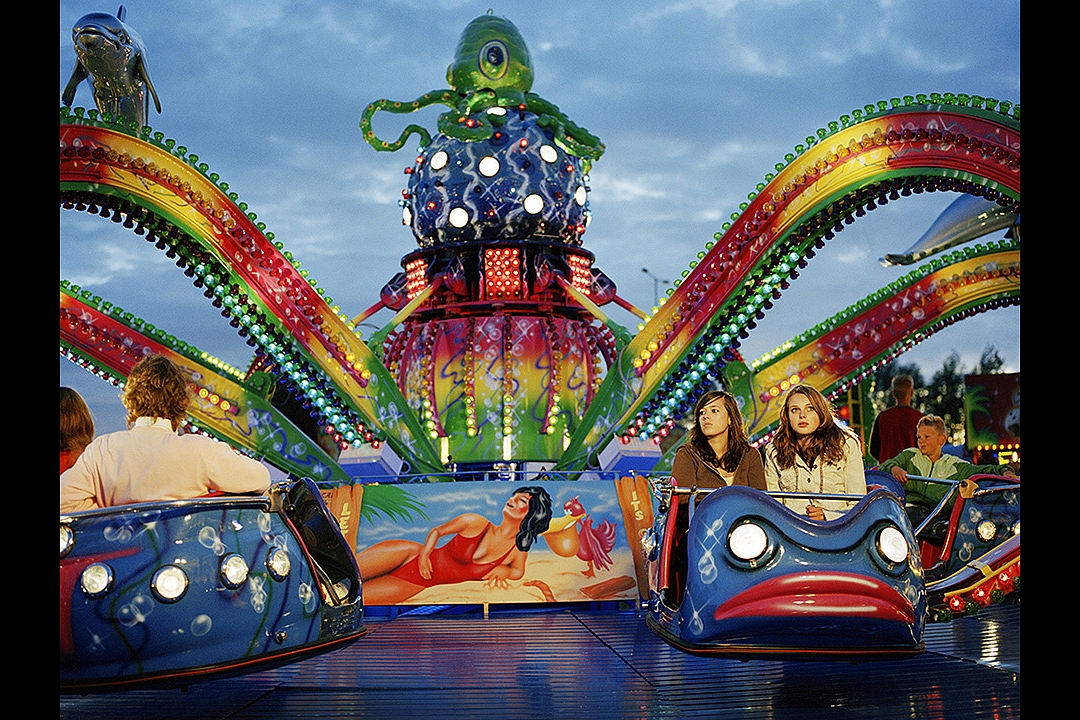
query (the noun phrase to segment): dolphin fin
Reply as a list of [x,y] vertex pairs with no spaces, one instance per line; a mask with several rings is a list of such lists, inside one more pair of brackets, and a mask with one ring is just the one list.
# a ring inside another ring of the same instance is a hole
[[[146,63],[145,56],[141,54],[138,60],[138,66],[137,71],[138,75],[146,85],[149,92],[153,98],[157,113],[160,114],[162,110],[160,101],[155,89],[151,81]],[[149,112],[148,107],[146,112],[147,116],[146,120],[148,121]]]
[[74,100],[78,85],[90,75],[81,62],[77,61],[72,74],[62,94],[62,103],[66,106],[70,107]]

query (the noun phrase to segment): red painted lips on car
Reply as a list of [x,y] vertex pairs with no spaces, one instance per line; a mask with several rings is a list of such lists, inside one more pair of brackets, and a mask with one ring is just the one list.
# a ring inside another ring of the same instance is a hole
[[914,622],[914,612],[911,602],[893,588],[882,582],[864,575],[827,571],[790,574],[762,582],[731,598],[718,607],[715,612],[715,620],[751,617],[778,616],[831,616],[888,620],[909,623]]

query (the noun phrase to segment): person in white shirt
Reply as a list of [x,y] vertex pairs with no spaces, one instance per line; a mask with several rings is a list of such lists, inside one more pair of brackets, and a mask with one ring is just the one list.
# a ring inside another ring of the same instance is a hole
[[264,492],[270,484],[270,471],[259,461],[243,456],[227,444],[202,435],[177,433],[192,401],[184,373],[169,358],[151,354],[139,362],[131,372],[121,397],[128,414],[129,429],[99,436],[89,444],[72,467],[60,475],[60,512],[64,513],[141,502],[192,498],[216,491],[239,494]]
[[[818,390],[808,385],[795,385],[786,395],[780,419],[780,426],[764,454],[765,476],[769,491],[827,494],[850,494],[865,495],[867,491],[862,458],[862,446],[855,434],[837,423],[831,405]],[[790,498],[782,500],[787,506],[815,520],[831,520],[839,517],[854,505],[853,501]]]

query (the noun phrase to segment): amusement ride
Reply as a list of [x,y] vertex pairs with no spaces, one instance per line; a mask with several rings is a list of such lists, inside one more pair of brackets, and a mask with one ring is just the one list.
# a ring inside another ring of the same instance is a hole
[[[349,547],[315,488],[470,479],[528,467],[543,467],[553,479],[572,481],[590,474],[662,474],[670,465],[673,436],[705,391],[721,386],[737,396],[756,444],[770,439],[786,389],[805,382],[835,399],[932,334],[971,315],[1020,302],[1020,107],[1004,100],[952,93],[920,94],[867,104],[844,115],[793,148],[708,243],[649,316],[626,302],[583,242],[590,219],[589,173],[606,146],[551,102],[532,93],[534,67],[525,41],[512,22],[492,14],[478,16],[463,31],[444,87],[410,100],[374,100],[359,118],[362,137],[376,152],[398,152],[414,137],[420,146],[407,165],[401,213],[416,242],[369,309],[351,315],[332,305],[285,248],[220,176],[184,146],[148,125],[149,109],[158,99],[122,12],[95,13],[80,20],[73,35],[79,62],[60,107],[60,207],[121,224],[168,256],[255,352],[248,368],[236,369],[65,279],[60,282],[60,354],[118,386],[145,353],[165,354],[186,371],[196,396],[189,429],[214,436],[278,468],[291,480],[262,501],[197,500],[189,507],[211,516],[259,512],[268,519],[261,535],[238,536],[240,560],[221,568],[221,581],[237,592],[264,565],[267,588],[289,576],[265,554],[282,545],[300,549],[304,622],[322,623],[300,634],[283,626],[261,652],[272,661],[361,637],[362,590]],[[956,514],[940,567],[922,566],[918,534],[903,513],[902,491],[882,480],[816,552],[831,553],[867,542],[867,571],[881,576],[870,647],[823,647],[809,630],[757,626],[745,608],[704,618],[702,574],[684,588],[669,588],[663,548],[671,543],[674,504],[701,503],[691,534],[742,515],[766,520],[761,550],[735,549],[739,580],[723,597],[746,591],[748,572],[802,531],[785,529],[787,511],[755,491],[702,494],[656,485],[657,520],[643,553],[650,564],[650,623],[667,640],[691,652],[743,655],[758,652],[918,653],[926,620],[946,620],[1019,589],[1019,484],[1000,480],[958,486],[938,511]],[[878,207],[926,192],[959,193],[943,232],[888,262],[911,267],[910,272],[759,359],[743,359],[739,346],[812,258],[840,231]],[[184,512],[146,507],[61,517],[61,602],[74,624],[103,622],[97,600],[128,591],[100,566],[109,549],[78,541],[82,532],[146,532],[157,521],[179,533]],[[133,681],[186,678],[187,665],[132,661],[145,646],[126,634],[124,657],[97,670],[94,657],[76,650],[77,632],[65,647],[62,619],[62,686],[69,661],[71,689],[94,689],[130,672]],[[411,123],[395,139],[380,138],[372,125],[378,113],[405,114],[441,105],[434,131]],[[973,530],[979,555],[997,553],[988,565],[999,572],[974,578],[949,550]],[[634,333],[609,317],[610,303],[639,314],[643,325]],[[97,108],[70,107],[79,82],[91,81]],[[152,543],[127,571],[141,577],[161,557]],[[387,308],[394,318],[364,340],[357,327]],[[76,574],[97,566],[99,583],[77,589]],[[991,230],[1012,227],[1005,239],[965,244]],[[231,669],[227,652],[203,662],[214,670]],[[962,506],[994,528],[960,519]],[[140,595],[126,600],[127,614],[140,612]],[[166,593],[156,602],[177,607]]]

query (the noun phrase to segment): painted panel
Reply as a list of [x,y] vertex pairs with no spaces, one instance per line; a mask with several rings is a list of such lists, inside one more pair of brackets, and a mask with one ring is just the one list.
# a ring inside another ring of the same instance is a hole
[[[364,486],[361,521],[357,529],[356,544],[366,606],[439,604],[637,601],[637,578],[641,570],[639,532],[650,524],[652,507],[644,480],[623,479],[616,483],[605,481],[470,482]],[[512,505],[535,495],[532,507],[549,508],[551,517],[526,550],[509,539],[530,523]],[[418,559],[425,542],[431,542],[433,562],[432,580],[423,579]],[[626,499],[626,509],[620,502],[620,495]],[[460,550],[457,560],[448,557]]]

